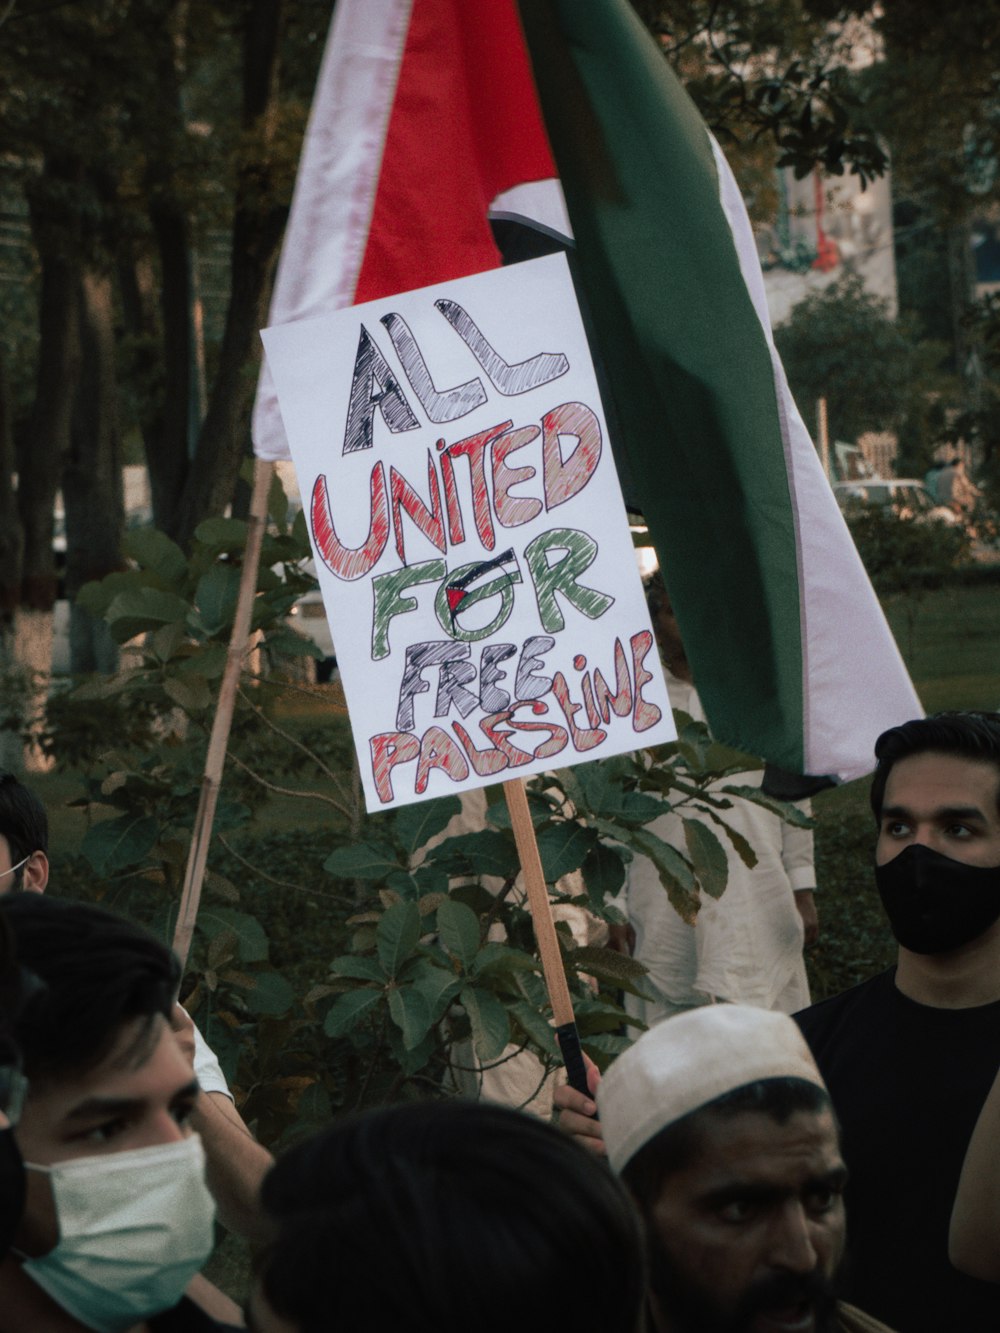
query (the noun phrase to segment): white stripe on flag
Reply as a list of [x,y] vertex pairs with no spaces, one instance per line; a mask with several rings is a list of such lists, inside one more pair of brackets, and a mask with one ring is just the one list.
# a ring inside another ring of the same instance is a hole
[[[365,251],[390,114],[394,100],[413,0],[338,0],[329,34],[307,128],[269,315],[270,326],[317,316],[352,304]],[[254,453],[270,459],[290,457],[271,376],[263,363],[253,414]]]
[[501,193],[490,203],[489,214],[490,219],[524,222],[568,245],[573,244],[573,233],[560,181],[554,177],[546,180],[526,182]]
[[871,584],[821,466],[818,455],[793,398],[774,341],[757,250],[742,195],[726,160],[713,138],[712,143],[720,189],[720,199],[732,231],[743,277],[763,330],[771,356],[796,536],[802,645],[804,772],[838,774],[845,782],[870,772],[874,765],[873,747],[878,735],[887,728],[924,713]]

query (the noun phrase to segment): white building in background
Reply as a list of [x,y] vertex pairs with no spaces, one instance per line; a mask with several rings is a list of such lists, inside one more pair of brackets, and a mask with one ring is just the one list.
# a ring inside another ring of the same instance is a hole
[[780,204],[775,224],[757,229],[757,241],[772,324],[786,323],[794,306],[811,294],[822,290],[845,274],[858,274],[868,292],[886,303],[887,313],[894,318],[898,310],[890,173],[872,182],[863,191],[858,176],[823,177],[817,172],[798,181],[787,167],[779,173]]

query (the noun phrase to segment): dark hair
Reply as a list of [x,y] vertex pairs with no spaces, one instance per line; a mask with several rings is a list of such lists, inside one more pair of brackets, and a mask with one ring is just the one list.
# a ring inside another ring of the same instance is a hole
[[[36,851],[48,852],[48,820],[44,806],[32,790],[23,784],[11,773],[0,770],[0,835],[7,839],[12,866]],[[20,867],[14,874],[14,888],[21,888],[24,867]]]
[[40,981],[17,1015],[14,1032],[27,1076],[35,1080],[65,1077],[96,1067],[111,1052],[124,1025],[136,1018],[147,1018],[146,1031],[157,1014],[169,1017],[180,978],[180,965],[174,954],[148,931],[93,905],[50,898],[27,891],[0,898],[0,911],[7,922],[20,966],[34,974]]
[[270,1306],[303,1333],[325,1333],[334,1328],[363,1328],[369,1333],[507,1333],[520,1326],[564,1325],[578,1333],[635,1333],[644,1299],[643,1230],[626,1191],[604,1167],[549,1124],[504,1107],[455,1101],[412,1103],[385,1108],[337,1125],[289,1151],[264,1179],[261,1201],[277,1232],[256,1266]]
[[670,1175],[688,1165],[697,1153],[706,1122],[713,1117],[728,1118],[747,1112],[761,1112],[782,1125],[796,1112],[819,1113],[833,1108],[827,1092],[816,1083],[793,1077],[781,1077],[753,1081],[726,1093],[668,1125],[644,1144],[629,1160],[619,1173],[645,1216],[662,1191],[663,1184]]
[[870,795],[871,807],[877,822],[881,820],[886,783],[893,766],[901,760],[919,754],[933,752],[991,764],[998,770],[998,809],[1000,809],[1000,713],[980,711],[949,711],[910,721],[886,731],[876,740],[875,751],[877,765],[872,782]]

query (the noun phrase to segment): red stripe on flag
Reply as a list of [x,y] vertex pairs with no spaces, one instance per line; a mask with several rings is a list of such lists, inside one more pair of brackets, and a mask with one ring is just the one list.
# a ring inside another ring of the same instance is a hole
[[557,175],[543,124],[514,0],[414,0],[394,104],[391,112],[366,251],[353,300],[362,302],[497,267],[500,261],[488,223],[487,208],[496,195],[518,184]]

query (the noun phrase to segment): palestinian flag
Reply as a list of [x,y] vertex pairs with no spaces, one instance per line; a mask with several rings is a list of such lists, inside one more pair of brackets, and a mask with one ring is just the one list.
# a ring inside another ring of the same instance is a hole
[[[271,312],[271,323],[281,323],[498,266],[497,226],[519,222],[572,246],[571,259],[604,389],[626,498],[643,511],[664,570],[707,716],[718,738],[796,772],[856,777],[870,770],[878,732],[923,711],[790,394],[773,343],[755,246],[738,188],[721,152],[653,41],[625,0],[520,0],[401,0],[338,0],[308,131]],[[265,371],[255,411],[255,450],[263,458],[289,456]]]

